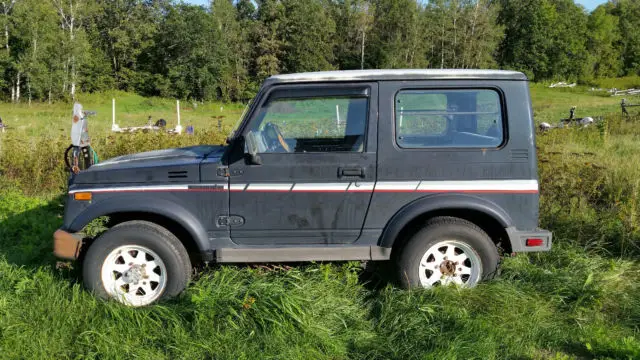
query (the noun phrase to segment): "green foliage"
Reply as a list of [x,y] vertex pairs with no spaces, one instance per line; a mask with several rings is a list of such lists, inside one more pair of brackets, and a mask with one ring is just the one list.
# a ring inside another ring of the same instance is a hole
[[505,26],[505,37],[500,48],[500,63],[506,67],[525,71],[537,80],[553,78],[574,79],[580,76],[583,72],[586,55],[586,25],[587,15],[571,0],[529,0],[516,2],[504,0],[502,4],[500,23]]
[[109,221],[109,218],[105,216],[99,217],[92,220],[87,224],[83,230],[83,234],[87,237],[92,238],[96,238],[101,234],[108,230],[107,225]]
[[619,75],[622,66],[616,45],[620,41],[621,37],[618,18],[608,13],[604,6],[600,6],[593,11],[589,17],[588,22],[588,26],[589,36],[587,45],[592,59],[592,69],[594,77],[614,77]]
[[326,70],[333,69],[333,44],[335,29],[335,22],[329,15],[323,3],[316,0],[281,0],[286,16],[279,31],[282,35],[283,46],[282,71],[291,73],[298,72]]
[[19,0],[0,4],[0,28],[6,24],[6,37],[0,43],[0,97],[16,102],[75,100],[83,93],[115,90],[134,91],[145,96],[160,96],[202,101],[248,101],[266,77],[279,73],[340,69],[387,68],[508,68],[522,71],[537,81],[552,79],[579,80],[583,83],[594,83],[601,77],[636,75],[640,68],[640,37],[636,30],[640,24],[640,6],[637,1],[625,0],[605,3],[589,14],[572,0],[491,1],[487,0],[278,0],[242,1],[215,0],[205,7],[175,1],[117,0],[74,0],[72,7],[61,0]]
[[614,6],[607,6],[608,12],[619,18],[619,28],[622,35],[618,44],[624,66],[624,71],[625,75],[640,75],[640,34],[637,30],[640,25],[640,2],[632,0],[622,0],[616,2]]

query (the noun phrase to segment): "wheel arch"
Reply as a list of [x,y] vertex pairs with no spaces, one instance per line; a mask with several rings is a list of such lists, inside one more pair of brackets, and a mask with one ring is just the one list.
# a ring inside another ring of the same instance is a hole
[[379,246],[392,248],[392,256],[396,249],[403,247],[410,236],[423,227],[427,220],[435,217],[446,216],[455,217],[467,220],[475,224],[481,228],[491,237],[495,244],[500,246],[506,252],[511,252],[512,247],[506,229],[513,223],[511,217],[498,205],[488,200],[473,195],[457,194],[438,194],[424,197],[414,201],[400,209],[389,221],[384,229],[379,242]]
[[72,232],[79,232],[94,219],[105,216],[109,218],[108,226],[111,227],[124,222],[138,220],[148,221],[164,227],[175,235],[183,244],[190,254],[204,254],[211,250],[207,232],[197,218],[185,208],[176,203],[161,199],[151,199],[146,197],[142,199],[128,198],[124,200],[118,197],[101,201],[91,205],[72,219],[67,227]]

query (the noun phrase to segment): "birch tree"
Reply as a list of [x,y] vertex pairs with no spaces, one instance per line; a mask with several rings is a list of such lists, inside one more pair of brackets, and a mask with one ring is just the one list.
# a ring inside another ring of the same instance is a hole
[[20,78],[21,76],[20,71],[16,71],[15,64],[12,60],[12,57],[10,43],[10,30],[12,23],[12,12],[16,2],[16,0],[1,0],[0,5],[2,8],[2,19],[4,34],[5,49],[4,64],[6,75],[12,78],[10,82],[11,86],[11,101],[16,103],[16,94],[19,100],[20,93],[19,95]]
[[70,98],[75,99],[78,80],[78,58],[82,55],[83,41],[80,40],[80,35],[84,35],[82,28],[84,18],[88,7],[87,0],[51,0],[53,5],[59,16],[61,29],[67,34],[66,40],[63,44],[63,48],[68,52],[68,57],[65,66],[65,74],[67,75],[63,85],[63,92],[69,91]]

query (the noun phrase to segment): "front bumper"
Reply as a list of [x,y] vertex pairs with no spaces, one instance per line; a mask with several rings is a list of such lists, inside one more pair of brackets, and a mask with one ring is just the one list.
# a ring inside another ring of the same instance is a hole
[[80,253],[83,241],[81,236],[77,234],[72,234],[65,231],[59,228],[53,235],[54,242],[53,247],[53,252],[55,256],[62,259],[73,260],[77,259]]
[[[552,234],[550,231],[542,229],[538,229],[534,231],[524,231],[518,230],[514,227],[507,227],[506,231],[510,241],[513,253],[524,252],[529,252],[548,251],[551,249],[552,241]],[[541,245],[529,246],[527,245],[527,240],[541,240]]]

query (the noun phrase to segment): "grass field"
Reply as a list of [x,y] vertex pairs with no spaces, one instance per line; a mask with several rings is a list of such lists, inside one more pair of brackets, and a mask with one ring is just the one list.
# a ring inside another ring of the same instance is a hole
[[[15,359],[65,358],[218,359],[547,359],[640,359],[640,200],[640,116],[629,122],[620,118],[619,97],[608,97],[581,87],[570,89],[549,89],[541,85],[531,85],[536,121],[554,123],[568,115],[569,106],[577,105],[577,117],[604,115],[605,123],[585,129],[557,129],[538,136],[541,183],[541,225],[554,231],[554,249],[548,253],[505,257],[501,277],[472,289],[439,288],[434,291],[400,290],[391,284],[389,265],[379,264],[366,271],[356,263],[311,264],[287,266],[215,266],[198,270],[186,292],[177,300],[141,309],[132,309],[96,299],[82,288],[77,264],[58,266],[51,253],[51,234],[61,223],[65,177],[60,158],[67,143],[71,106],[67,104],[0,105],[0,115],[11,128],[0,136],[0,322],[0,358]],[[148,115],[165,118],[171,127],[175,125],[175,104],[172,100],[148,99],[122,93],[84,96],[81,100],[86,109],[99,111],[89,124],[94,145],[102,157],[161,147],[223,141],[244,106],[224,104],[182,104],[183,126],[194,124],[196,135],[175,137],[151,134],[115,135],[109,133],[111,96],[118,98],[118,125],[144,125]],[[225,116],[223,132],[218,131],[215,116]]]

